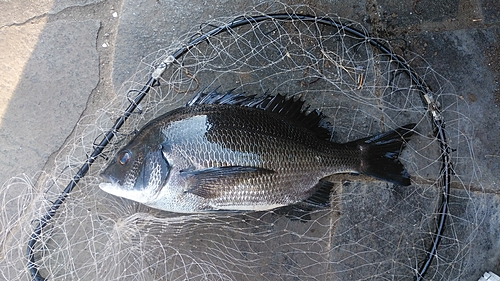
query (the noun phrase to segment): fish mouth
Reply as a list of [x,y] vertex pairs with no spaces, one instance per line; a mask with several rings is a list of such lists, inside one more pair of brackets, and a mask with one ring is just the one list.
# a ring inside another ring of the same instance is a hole
[[120,196],[120,192],[122,191],[122,188],[119,180],[112,176],[101,172],[100,177],[104,180],[98,184],[99,188],[104,191],[108,193],[116,196]]
[[100,176],[104,181],[104,183],[107,183],[115,185],[120,185],[120,180],[119,180],[111,175],[105,173],[101,173]]

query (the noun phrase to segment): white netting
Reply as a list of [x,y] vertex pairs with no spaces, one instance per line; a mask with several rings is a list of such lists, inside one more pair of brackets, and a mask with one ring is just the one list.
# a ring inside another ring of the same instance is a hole
[[[105,159],[99,159],[43,231],[40,240],[35,246],[35,259],[41,275],[52,280],[380,280],[411,280],[422,263],[433,240],[441,189],[438,180],[441,168],[439,144],[434,135],[429,115],[419,92],[399,65],[368,43],[331,26],[297,20],[269,20],[242,26],[223,32],[192,48],[162,75],[160,87],[153,88],[141,104],[142,113],[133,114],[105,152],[109,157],[150,119],[183,104],[200,90],[220,87],[221,91],[232,89],[250,94],[276,94],[301,95],[311,107],[320,109],[334,128],[333,141],[344,142],[386,131],[410,123],[417,123],[416,133],[400,157],[413,179],[413,186],[401,187],[360,176],[343,175],[332,177],[335,187],[331,208],[304,213],[290,209],[244,214],[182,215],[157,211],[133,202],[106,194],[98,188],[99,173],[106,165]],[[1,203],[0,268],[3,278],[28,280],[26,246],[37,219],[42,216],[75,174],[93,147],[94,140],[100,140],[136,93],[148,79],[155,66],[192,39],[216,26],[229,22],[234,18],[224,18],[196,28],[172,45],[146,57],[136,73],[121,89],[116,98],[94,115],[84,116],[76,127],[74,136],[55,158],[53,169],[44,171],[35,184],[29,176],[14,178],[3,186]],[[482,204],[487,199],[481,189],[469,138],[473,129],[467,116],[466,105],[455,93],[452,86],[418,57],[409,62],[431,87],[442,108],[454,171],[450,203],[450,213],[437,255],[427,275],[431,280],[466,280],[479,270],[470,266],[475,257],[474,241],[484,215]],[[304,7],[284,7],[270,11],[253,10],[249,15],[272,12],[315,13]],[[335,18],[361,31],[362,25]]]

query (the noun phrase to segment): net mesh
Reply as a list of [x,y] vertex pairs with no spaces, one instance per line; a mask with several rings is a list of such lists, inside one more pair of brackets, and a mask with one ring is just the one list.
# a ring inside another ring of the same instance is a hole
[[[229,29],[191,48],[171,65],[160,78],[160,86],[153,88],[104,152],[109,158],[149,120],[180,106],[201,90],[219,89],[258,95],[278,93],[302,97],[312,109],[321,109],[334,129],[331,141],[344,142],[390,130],[409,123],[417,123],[416,133],[400,157],[412,177],[412,186],[402,187],[360,176],[339,175],[329,178],[335,184],[330,208],[305,212],[290,207],[264,212],[225,214],[198,214],[182,215],[155,210],[134,202],[112,196],[100,190],[98,173],[107,165],[105,157],[98,160],[43,231],[34,249],[36,262],[41,274],[51,280],[376,280],[411,280],[422,263],[434,238],[442,189],[439,182],[441,165],[439,143],[435,137],[429,113],[420,92],[401,65],[369,43],[340,29],[313,21],[270,19]],[[145,57],[134,75],[119,90],[116,97],[94,114],[82,117],[69,140],[44,172],[16,177],[4,184],[1,191],[0,273],[8,280],[31,279],[25,263],[26,244],[36,224],[35,220],[41,217],[76,173],[93,147],[121,114],[158,64],[194,38],[235,18],[221,18],[195,28],[171,45]],[[442,109],[453,165],[449,215],[438,252],[427,274],[431,280],[468,280],[480,270],[472,264],[479,258],[476,237],[485,216],[484,206],[488,200],[481,187],[470,139],[473,129],[468,117],[467,104],[455,92],[449,82],[438,74],[420,57],[405,53],[416,72],[430,85]],[[274,12],[303,13],[315,15],[315,11],[303,6],[284,6],[272,11],[257,7],[247,14],[252,15]],[[339,18],[334,19],[362,31],[364,26]]]

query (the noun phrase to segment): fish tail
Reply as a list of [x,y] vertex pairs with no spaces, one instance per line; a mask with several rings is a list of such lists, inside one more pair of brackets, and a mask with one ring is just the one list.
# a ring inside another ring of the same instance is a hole
[[361,158],[359,170],[360,173],[403,186],[407,186],[411,184],[410,178],[409,174],[403,165],[398,159],[400,153],[414,132],[413,129],[417,124],[411,123],[394,130],[352,142],[361,150]]

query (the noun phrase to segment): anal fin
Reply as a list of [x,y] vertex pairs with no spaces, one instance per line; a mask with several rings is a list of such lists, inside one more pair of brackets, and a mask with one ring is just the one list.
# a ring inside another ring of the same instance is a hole
[[330,206],[330,195],[334,185],[332,182],[325,180],[320,180],[313,188],[314,192],[311,196],[304,200],[302,203],[318,208],[322,208]]
[[290,205],[278,208],[273,211],[279,215],[283,215],[293,221],[308,222],[311,220],[311,212],[329,207],[330,205],[330,193],[333,188],[334,184],[326,180],[320,180],[312,189],[313,191],[311,195],[306,199],[300,202]]

